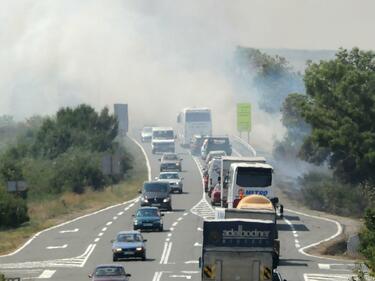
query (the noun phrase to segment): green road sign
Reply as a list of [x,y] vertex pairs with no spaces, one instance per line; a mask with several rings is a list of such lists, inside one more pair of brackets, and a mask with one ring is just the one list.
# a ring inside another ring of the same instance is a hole
[[251,130],[251,104],[249,103],[238,103],[237,106],[237,130],[240,132],[250,132]]

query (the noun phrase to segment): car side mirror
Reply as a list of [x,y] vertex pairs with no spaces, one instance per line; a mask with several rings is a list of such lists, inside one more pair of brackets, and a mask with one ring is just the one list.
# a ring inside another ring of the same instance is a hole
[[126,277],[131,277],[131,274],[127,274],[129,273],[125,274]]

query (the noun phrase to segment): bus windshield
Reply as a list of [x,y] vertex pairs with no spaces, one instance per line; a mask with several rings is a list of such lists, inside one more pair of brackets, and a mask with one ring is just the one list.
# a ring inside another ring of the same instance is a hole
[[237,171],[237,178],[236,183],[238,186],[247,187],[266,187],[271,186],[272,182],[272,170],[270,169],[262,168],[240,167],[239,167]]
[[162,130],[158,131],[153,131],[153,138],[158,139],[172,139],[174,138],[174,134],[172,130]]
[[210,122],[211,120],[210,112],[187,112],[186,115],[186,122]]

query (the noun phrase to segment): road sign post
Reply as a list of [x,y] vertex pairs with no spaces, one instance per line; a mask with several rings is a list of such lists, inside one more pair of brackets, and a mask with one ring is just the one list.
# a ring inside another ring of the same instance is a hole
[[251,117],[252,110],[251,105],[250,103],[238,103],[237,106],[237,129],[240,134],[240,138],[242,134],[242,132],[247,132],[248,139],[248,143],[249,141],[252,122]]

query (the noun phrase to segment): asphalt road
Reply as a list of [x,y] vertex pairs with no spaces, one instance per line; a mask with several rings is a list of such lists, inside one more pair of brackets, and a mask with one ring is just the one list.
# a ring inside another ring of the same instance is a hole
[[[112,263],[111,241],[119,231],[132,229],[132,217],[139,205],[139,199],[135,199],[80,218],[40,233],[25,246],[11,255],[0,257],[0,271],[4,273],[9,277],[21,277],[25,280],[36,280],[43,279],[67,281],[89,280],[88,276],[97,264]],[[174,280],[200,280],[200,273],[197,262],[201,252],[203,218],[210,218],[214,213],[203,192],[201,177],[199,169],[201,165],[200,159],[192,157],[187,150],[178,148],[178,152],[182,154],[183,162],[184,193],[172,195],[173,212],[165,212],[164,223],[164,232],[143,233],[147,241],[147,261],[132,260],[118,262],[125,265],[126,271],[132,275],[131,280],[149,281]],[[281,265],[279,269],[285,279],[290,281],[311,280],[348,280],[351,274],[352,264],[345,262],[314,257],[305,253],[304,249],[308,246],[339,234],[339,226],[335,222],[301,213],[296,210],[289,210],[285,212],[285,220],[279,220],[279,225],[281,244]],[[151,155],[150,144],[142,144],[149,160],[152,178],[159,176],[159,156]],[[254,153],[249,147],[239,141],[233,140],[234,154],[250,156]]]

